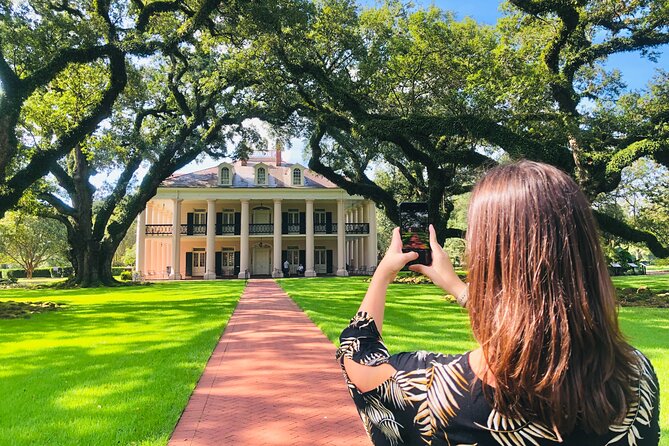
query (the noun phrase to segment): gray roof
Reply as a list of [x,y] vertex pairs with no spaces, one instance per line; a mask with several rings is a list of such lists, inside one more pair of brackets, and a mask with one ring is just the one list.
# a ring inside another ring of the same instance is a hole
[[[282,188],[338,188],[335,184],[318,174],[304,167],[304,186],[291,186],[291,168],[302,165],[290,163],[282,163],[278,166],[263,159],[252,158],[248,161],[246,166],[242,166],[240,161],[233,163],[234,173],[231,186],[219,185],[218,166],[208,168],[190,173],[173,175],[161,183],[160,187],[165,188]],[[257,186],[255,182],[255,166],[261,162],[267,166],[269,175],[267,186]]]

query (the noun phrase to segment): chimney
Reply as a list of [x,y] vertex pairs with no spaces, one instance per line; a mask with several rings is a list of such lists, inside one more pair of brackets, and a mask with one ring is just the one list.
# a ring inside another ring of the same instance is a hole
[[275,164],[276,166],[280,166],[282,161],[281,154],[281,153],[283,149],[282,144],[278,139],[276,142],[275,151],[276,155]]

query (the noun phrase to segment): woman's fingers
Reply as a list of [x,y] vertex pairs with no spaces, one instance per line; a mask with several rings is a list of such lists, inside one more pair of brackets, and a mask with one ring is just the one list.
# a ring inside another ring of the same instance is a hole
[[420,264],[413,264],[408,267],[409,269],[410,270],[427,276],[426,271],[428,267],[424,265]]
[[432,224],[430,224],[429,227],[429,231],[430,245],[432,252],[433,258],[435,255],[441,255],[439,254],[443,253],[443,249],[439,244],[436,237],[436,232]]
[[391,242],[389,249],[393,251],[394,252],[401,252],[402,248],[402,242],[399,227],[395,227],[393,230]]

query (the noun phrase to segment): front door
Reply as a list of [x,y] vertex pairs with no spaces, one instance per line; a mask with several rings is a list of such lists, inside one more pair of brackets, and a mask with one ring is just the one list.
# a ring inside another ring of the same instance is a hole
[[202,251],[193,252],[192,276],[204,276],[205,272],[206,256],[206,252]]
[[269,248],[261,248],[255,247],[253,253],[253,266],[252,270],[254,275],[270,275],[271,270],[270,258],[271,252]]
[[327,253],[325,247],[316,247],[315,252],[315,263],[314,268],[317,274],[325,274],[327,270]]

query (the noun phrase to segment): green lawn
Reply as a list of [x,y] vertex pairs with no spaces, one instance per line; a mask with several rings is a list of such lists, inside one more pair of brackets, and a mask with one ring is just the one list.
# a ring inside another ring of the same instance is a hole
[[66,304],[63,310],[35,315],[28,319],[0,320],[0,445],[165,445],[169,437],[243,289],[244,281],[167,283],[145,286],[79,290],[0,290],[0,300],[54,301]]
[[[416,285],[392,284],[389,288],[383,332],[385,341],[391,353],[423,349],[447,353],[461,353],[475,346],[470,330],[467,313],[457,305],[448,303],[443,298],[443,292],[433,285]],[[337,343],[338,336],[357,309],[368,286],[362,277],[345,278],[283,279],[278,281],[285,290],[333,342]],[[630,342],[650,358],[659,377],[661,389],[661,406],[662,446],[669,446],[669,374],[669,310],[649,308],[622,308],[619,317],[621,325]],[[638,276],[615,279],[630,279],[653,287],[669,285],[669,276]]]
[[656,292],[669,290],[669,274],[659,274],[655,275],[647,275],[625,276],[615,276],[611,278],[615,286],[619,288],[637,288],[645,286]]

